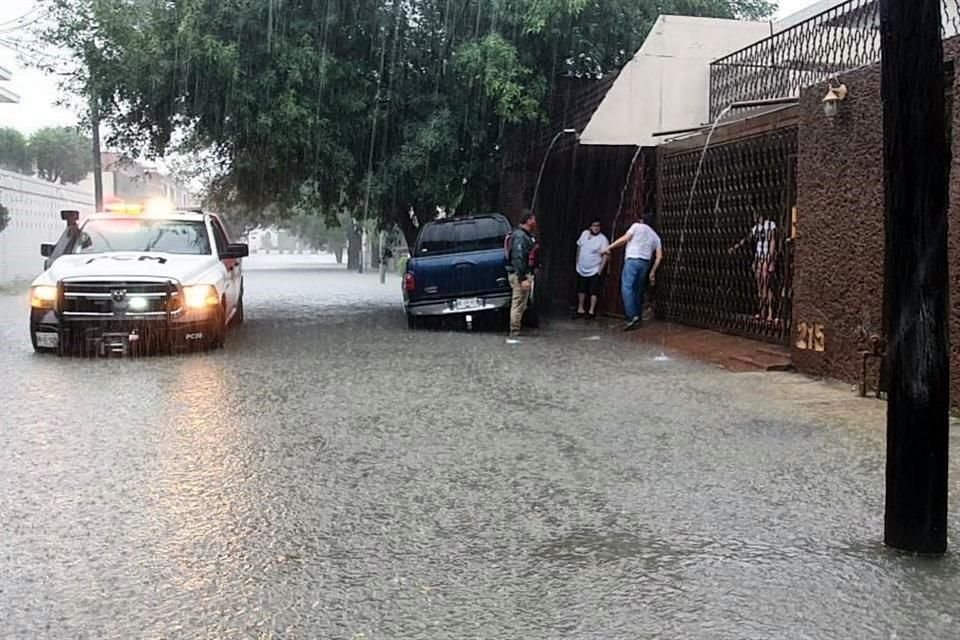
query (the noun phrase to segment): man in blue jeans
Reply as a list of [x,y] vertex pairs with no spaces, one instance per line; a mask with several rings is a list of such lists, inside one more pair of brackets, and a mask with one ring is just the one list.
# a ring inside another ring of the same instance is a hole
[[625,331],[632,331],[641,328],[646,288],[648,283],[655,284],[656,274],[663,257],[661,238],[650,226],[646,224],[641,216],[628,230],[623,236],[610,245],[603,253],[608,254],[622,246],[626,245],[624,266],[622,271],[621,286],[626,318]]

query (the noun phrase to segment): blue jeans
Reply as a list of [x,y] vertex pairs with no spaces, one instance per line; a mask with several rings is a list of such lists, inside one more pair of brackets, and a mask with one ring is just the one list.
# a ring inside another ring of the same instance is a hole
[[625,260],[621,283],[621,290],[625,314],[628,320],[642,317],[643,308],[646,289],[652,264],[650,260],[632,258]]

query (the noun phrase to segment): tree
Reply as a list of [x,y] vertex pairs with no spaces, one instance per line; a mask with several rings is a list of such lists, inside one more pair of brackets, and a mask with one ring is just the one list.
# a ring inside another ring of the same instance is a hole
[[273,233],[269,230],[265,230],[262,237],[262,247],[266,250],[272,250],[276,248],[274,241]]
[[273,206],[282,218],[308,209],[331,221],[345,208],[361,218],[367,210],[385,226],[397,225],[411,241],[419,224],[443,210],[452,213],[494,208],[505,139],[511,128],[543,122],[553,80],[561,76],[598,77],[620,68],[636,51],[660,12],[747,18],[769,17],[774,7],[764,0],[389,0],[253,2],[249,0],[183,0],[175,3],[147,0],[44,0],[58,28],[48,32],[50,42],[66,46],[87,64],[90,80],[84,84],[110,125],[115,146],[161,154],[175,147],[208,152],[222,168],[209,189],[213,201],[261,212]]
[[343,252],[348,242],[346,226],[350,223],[345,214],[343,214],[332,222],[326,220],[324,216],[313,214],[299,214],[290,220],[288,227],[292,233],[298,237],[312,249],[317,250],[325,250],[335,255],[338,264],[343,262]]
[[28,175],[32,174],[32,163],[26,140],[20,132],[11,128],[0,128],[0,167]]
[[83,180],[93,168],[90,142],[74,129],[65,127],[50,127],[38,130],[29,139],[29,150],[36,163],[37,175],[46,180],[63,184],[77,183]]
[[7,208],[0,203],[0,233],[8,226],[10,217],[9,216],[9,212]]

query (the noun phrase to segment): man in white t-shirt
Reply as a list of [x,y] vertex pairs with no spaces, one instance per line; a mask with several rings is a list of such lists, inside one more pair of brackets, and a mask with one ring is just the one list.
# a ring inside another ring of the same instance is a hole
[[[599,296],[602,289],[602,277],[608,261],[608,256],[604,254],[604,250],[609,246],[609,240],[601,231],[601,224],[599,220],[594,220],[588,229],[584,230],[577,242],[577,259],[576,263],[578,303],[576,318],[582,318],[595,319]],[[589,311],[584,310],[587,296],[589,296]]]
[[621,282],[621,289],[626,319],[625,331],[632,331],[642,327],[642,319],[647,283],[655,284],[656,273],[663,259],[662,243],[658,234],[640,216],[624,235],[609,246],[604,253],[608,254],[619,247],[626,245],[625,258]]
[[775,316],[774,303],[773,280],[776,271],[777,257],[776,223],[767,216],[759,215],[749,234],[728,250],[732,254],[749,242],[753,244],[753,268],[757,290],[759,312],[755,317],[759,319],[765,318],[768,322],[772,322]]

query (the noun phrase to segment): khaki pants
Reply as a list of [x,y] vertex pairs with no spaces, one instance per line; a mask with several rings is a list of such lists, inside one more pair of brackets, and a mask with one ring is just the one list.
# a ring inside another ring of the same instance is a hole
[[510,317],[510,330],[511,334],[516,334],[520,332],[522,327],[522,319],[527,307],[534,282],[534,277],[531,275],[526,276],[531,285],[531,289],[524,289],[516,274],[509,274],[509,280],[512,290],[512,301]]

